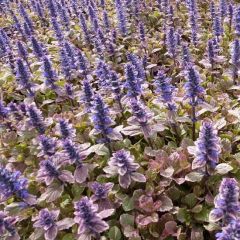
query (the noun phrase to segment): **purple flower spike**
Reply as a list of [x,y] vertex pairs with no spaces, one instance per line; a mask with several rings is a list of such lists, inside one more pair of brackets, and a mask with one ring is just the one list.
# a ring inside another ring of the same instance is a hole
[[90,40],[90,36],[86,21],[85,17],[83,13],[80,13],[79,17],[79,21],[81,26],[81,28],[83,32],[85,40],[85,41],[88,45],[91,41]]
[[45,16],[42,6],[38,3],[36,3],[36,12],[40,19],[42,20],[46,17]]
[[223,21],[225,17],[226,17],[228,8],[228,5],[226,0],[220,0],[220,7],[219,5],[221,18]]
[[217,130],[215,129],[211,120],[207,119],[205,120],[204,120],[200,129],[200,133],[198,138],[195,144],[196,148],[195,158],[192,164],[192,168],[195,169],[204,167],[206,165],[210,167],[212,169],[214,169],[217,164],[219,160],[219,156],[221,151],[220,143],[220,139],[217,134]]
[[20,4],[19,11],[22,16],[23,17],[25,22],[28,26],[31,33],[35,32],[34,31],[34,28],[31,18],[30,18],[25,10],[24,6],[22,5],[24,4]]
[[5,239],[8,239],[19,240],[20,238],[16,230],[15,224],[17,223],[17,218],[8,216],[2,211],[0,211],[0,236],[4,236],[7,232],[8,237]]
[[91,119],[93,124],[94,124],[94,134],[97,135],[99,134],[101,136],[101,140],[100,138],[99,141],[104,142],[110,142],[110,140],[109,136],[113,131],[112,126],[114,122],[113,121],[110,117],[109,110],[108,106],[105,104],[101,96],[97,95],[94,100],[94,105],[92,108],[92,115]]
[[208,42],[207,48],[208,58],[209,61],[212,67],[213,67],[215,61],[216,53],[215,49],[214,48],[213,41],[210,39]]
[[219,18],[219,14],[216,14],[215,17],[213,24],[213,31],[215,35],[217,38],[218,40],[221,35],[222,37],[223,31],[223,30],[220,17]]
[[25,60],[26,62],[28,55],[28,53],[26,49],[24,44],[20,41],[17,42],[18,52],[19,56]]
[[56,18],[57,16],[57,9],[55,3],[56,2],[52,0],[48,0],[46,1],[48,9],[50,13],[50,15],[52,18]]
[[40,210],[39,214],[36,218],[32,219],[36,222],[32,225],[36,228],[40,228],[44,230],[44,236],[46,240],[52,240],[56,239],[58,231],[58,227],[56,223],[57,220],[60,212],[60,210],[50,211],[46,208],[41,210]]
[[55,90],[57,89],[57,85],[56,87],[55,83],[57,80],[57,75],[55,71],[53,70],[51,61],[46,57],[44,57],[43,60],[43,67],[42,65],[43,70],[43,74],[45,78],[45,85],[50,87],[51,89]]
[[108,195],[109,193],[112,189],[114,185],[113,183],[102,183],[94,182],[89,184],[90,188],[93,192],[94,193],[91,197],[91,199],[92,201],[97,203],[98,205],[99,211],[105,210],[108,209],[112,209],[113,207],[113,206],[112,202],[108,199]]
[[29,38],[32,36],[32,33],[29,27],[25,21],[23,24],[24,33],[24,37],[25,35],[28,39]]
[[66,30],[69,30],[69,23],[70,25],[68,14],[67,16],[67,12],[65,6],[62,6],[60,2],[59,4],[57,1],[56,5],[57,4],[59,12],[59,14],[61,21],[62,25],[65,26]]
[[36,104],[30,104],[32,105],[28,106],[27,113],[29,117],[29,119],[30,125],[34,127],[40,134],[44,134],[45,130],[45,126],[44,119],[43,119],[41,111],[34,105]]
[[106,199],[108,197],[108,193],[110,192],[114,185],[113,183],[107,183],[103,184],[96,182],[92,182],[94,183],[90,184],[90,187],[94,194],[91,198],[92,201],[94,202],[99,200]]
[[12,12],[11,14],[14,22],[14,26],[16,30],[20,33],[21,33],[22,36],[24,36],[24,32],[22,27],[19,21],[19,20],[16,15]]
[[[9,111],[17,121],[21,121],[23,117],[22,116],[19,112],[19,110],[20,110],[18,105],[16,103],[10,102],[8,105]],[[0,117],[1,115],[1,106],[0,107]],[[1,102],[0,104],[1,105]]]
[[85,157],[85,156],[80,154],[80,152],[76,146],[75,146],[71,140],[67,139],[65,140],[64,140],[62,144],[66,154],[68,157],[71,164],[74,163],[78,166],[82,166],[82,161]]
[[143,44],[145,44],[146,40],[146,38],[144,24],[143,22],[140,22],[138,28],[139,26],[139,33],[140,39]]
[[65,42],[64,46],[66,54],[67,54],[68,60],[68,61],[70,64],[71,69],[77,69],[76,63],[76,59],[75,50],[72,45],[68,42]]
[[51,18],[51,21],[52,27],[55,33],[57,40],[61,43],[63,42],[64,38],[64,36],[61,28],[57,20],[57,18]]
[[54,138],[50,138],[44,135],[40,135],[39,138],[40,147],[41,151],[39,155],[40,156],[53,156],[55,154],[56,150],[56,139]]
[[40,60],[41,60],[44,55],[44,52],[42,48],[41,44],[39,44],[39,43],[35,37],[32,37],[31,40],[33,51],[36,57]]
[[240,36],[240,7],[236,9],[235,20],[235,32],[237,36]]
[[107,32],[108,30],[109,32],[110,26],[110,24],[108,14],[106,10],[104,10],[103,13],[103,20],[104,26]]
[[30,74],[27,68],[22,59],[17,59],[16,65],[17,63],[16,70],[16,77],[19,84],[20,85],[20,89],[26,89],[29,93],[30,96],[34,96],[34,92],[32,90],[33,85],[32,84],[30,81]]
[[122,36],[126,36],[127,34],[127,22],[126,18],[125,7],[123,1],[119,0],[116,0],[115,2],[115,6],[117,14],[118,20],[118,26],[120,31],[122,35]]
[[93,100],[94,94],[93,89],[88,80],[86,78],[83,82],[83,93],[81,98],[80,101],[84,103],[85,106],[87,111],[90,112],[91,108],[93,105]]
[[216,15],[215,4],[212,0],[210,3],[210,11],[212,23],[214,23],[215,17]]
[[141,86],[139,82],[139,80],[136,76],[134,66],[132,64],[128,63],[125,67],[125,69],[126,83],[124,85],[127,90],[128,90],[127,95],[130,98],[137,98],[137,96],[141,95]]
[[223,224],[224,227],[228,224],[239,215],[240,211],[239,194],[239,187],[237,181],[233,178],[224,178],[221,183],[220,187],[219,188],[219,194],[215,197],[214,201],[215,207],[210,213],[210,221],[215,222],[221,220]]
[[188,80],[188,81],[184,86],[186,90],[186,93],[185,98],[188,98],[192,106],[197,106],[201,101],[203,97],[204,90],[203,87],[202,88],[200,84],[201,80],[198,71],[193,67],[195,66],[190,66],[186,71],[186,76]]
[[75,213],[74,211],[75,216],[74,221],[79,225],[78,230],[78,234],[82,236],[90,238],[91,236],[97,238],[99,238],[101,233],[109,229],[109,225],[104,221],[102,219],[107,216],[102,216],[101,213],[97,212],[98,208],[96,204],[95,206],[92,201],[87,197],[83,197],[81,200],[75,203]]
[[152,134],[153,133],[152,130],[151,125],[149,124],[152,118],[152,113],[147,109],[145,105],[140,102],[140,101],[135,99],[131,99],[129,104],[131,109],[131,112],[133,116],[128,119],[128,122],[129,124],[134,126],[139,125],[143,133],[145,138],[149,138]]
[[198,39],[197,33],[198,31],[198,20],[199,12],[198,14],[197,4],[196,0],[190,0],[188,1],[189,15],[189,23],[191,27],[191,40],[195,47],[197,45]]
[[28,198],[29,194],[27,189],[28,185],[28,181],[27,179],[22,177],[20,172],[18,171],[12,172],[7,169],[3,167],[0,167],[0,194],[1,198],[0,199],[3,200],[7,199],[12,196],[15,195],[19,198],[24,200]]
[[80,147],[75,145],[71,140],[67,139],[65,140],[64,140],[62,144],[63,144],[64,152],[66,156],[66,160],[67,158],[71,165],[72,164],[74,163],[76,166],[76,168],[74,172],[74,180],[75,178],[76,182],[81,183],[85,182],[88,176],[88,169],[87,165],[83,164],[83,162],[82,162],[87,156],[87,155],[85,151],[86,150],[88,149],[86,148],[81,149]]
[[87,59],[84,54],[80,51],[78,51],[77,55],[79,67],[79,70],[83,72],[85,74],[88,68],[89,63],[88,63]]
[[54,180],[57,180],[61,182],[62,183],[66,183],[66,182],[70,183],[74,183],[74,179],[71,173],[72,172],[70,172],[66,170],[60,170],[62,163],[56,158],[52,158],[50,159],[44,160],[40,162],[40,167],[38,171],[37,178],[40,182],[45,182],[48,187]]
[[132,53],[128,53],[127,56],[129,62],[131,62],[131,63],[134,67],[134,69],[136,72],[137,73],[136,76],[139,80],[141,84],[144,83],[146,75],[145,76],[145,72],[142,59],[141,59],[136,55]]
[[8,112],[8,109],[2,101],[0,99],[0,118],[4,118],[2,119],[7,118],[9,110]]
[[68,120],[60,119],[56,126],[57,132],[57,134],[61,136],[61,138],[65,139],[69,138],[70,139],[75,137],[76,135],[76,130],[74,129],[72,124],[70,124]]
[[231,62],[233,66],[232,73],[233,80],[236,85],[236,80],[238,76],[238,71],[240,67],[240,44],[239,39],[235,39],[232,46],[231,53]]
[[122,108],[121,104],[121,100],[123,93],[122,95],[122,90],[120,81],[118,75],[115,71],[111,71],[110,74],[110,79],[111,85],[112,89],[111,87],[114,97],[114,99],[119,103],[120,107],[121,108]]
[[170,27],[167,33],[167,38],[166,36],[167,40],[166,42],[167,44],[168,54],[173,58],[177,57],[176,56],[176,46],[177,42],[176,35],[175,31],[173,27]]
[[72,79],[71,78],[71,69],[68,57],[67,56],[66,50],[63,48],[61,48],[60,51],[61,68],[61,70],[62,74],[63,73],[65,78],[68,80]]
[[73,84],[66,83],[64,86],[65,89],[65,93],[68,98],[73,99],[74,99],[74,88]]
[[176,106],[174,102],[173,103],[174,93],[175,88],[174,87],[171,83],[171,78],[167,78],[165,74],[163,72],[159,72],[155,81],[156,91],[157,94],[160,94],[160,100],[167,106],[170,111],[174,111],[176,110]]
[[222,229],[222,232],[216,234],[216,240],[236,240],[240,239],[240,231],[239,233],[240,225],[240,219],[233,219],[227,226]]
[[137,182],[146,182],[146,179],[144,175],[136,172],[136,171],[139,167],[139,164],[135,163],[134,160],[133,156],[128,151],[122,150],[120,150],[114,153],[113,152],[113,157],[111,157],[108,163],[109,166],[104,168],[104,171],[111,176],[119,175],[119,182],[120,186],[126,189],[129,187],[132,181],[133,180]]
[[108,65],[103,61],[99,61],[97,67],[95,71],[96,75],[97,76],[99,80],[98,83],[100,86],[100,87],[104,88],[108,88],[109,86],[110,70]]

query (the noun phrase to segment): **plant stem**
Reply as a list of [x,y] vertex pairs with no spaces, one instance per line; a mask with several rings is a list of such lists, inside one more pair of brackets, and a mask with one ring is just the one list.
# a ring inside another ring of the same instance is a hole
[[[192,124],[193,122],[192,127],[192,140],[195,141],[196,139],[196,113],[195,104],[193,104],[192,109]],[[194,101],[193,103],[195,103]]]

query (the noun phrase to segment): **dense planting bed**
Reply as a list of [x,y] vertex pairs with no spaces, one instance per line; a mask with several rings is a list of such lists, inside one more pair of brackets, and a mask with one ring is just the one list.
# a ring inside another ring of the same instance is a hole
[[236,1],[168,0],[25,0],[19,1],[0,1],[0,179],[0,239],[13,240],[35,239],[86,240],[94,239],[167,240],[240,240],[239,170],[240,158],[239,146],[240,136],[240,94],[239,79],[240,57],[240,10]]

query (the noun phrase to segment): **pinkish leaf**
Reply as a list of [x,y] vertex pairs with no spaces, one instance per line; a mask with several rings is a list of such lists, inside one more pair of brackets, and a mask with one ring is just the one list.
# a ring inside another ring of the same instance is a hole
[[127,188],[130,186],[131,182],[131,178],[129,174],[126,174],[122,176],[120,174],[119,177],[119,183],[121,187],[126,189]]
[[61,176],[60,174],[59,179],[63,181],[63,182],[74,183],[74,178],[71,172],[66,170],[62,170],[61,172]]
[[113,209],[108,209],[104,210],[98,213],[98,214],[102,219],[106,218],[110,216],[114,213],[115,210]]
[[58,231],[58,230],[57,226],[52,226],[54,227],[49,228],[45,233],[44,235],[46,240],[52,240],[56,239]]
[[80,166],[82,167],[77,167],[74,173],[74,177],[76,181],[76,182],[81,183],[85,182],[88,176],[88,167],[85,165]]
[[64,188],[64,187],[65,186],[61,185],[55,183],[49,186],[48,187],[45,193],[44,192],[38,200],[38,202],[40,202],[46,200],[48,202],[52,202],[59,198],[63,192]]
[[134,171],[131,175],[131,177],[134,181],[139,182],[146,182],[146,177],[142,174],[135,172]]

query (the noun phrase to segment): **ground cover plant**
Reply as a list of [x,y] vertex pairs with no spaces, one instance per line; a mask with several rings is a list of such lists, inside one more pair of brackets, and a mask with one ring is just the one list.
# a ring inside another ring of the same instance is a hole
[[37,239],[86,240],[94,239],[167,240],[236,240],[240,239],[240,204],[239,200],[240,162],[240,103],[239,73],[240,65],[240,6],[237,1],[224,0],[214,1],[190,0],[37,0],[8,1],[0,1],[0,225],[0,239],[13,240]]

